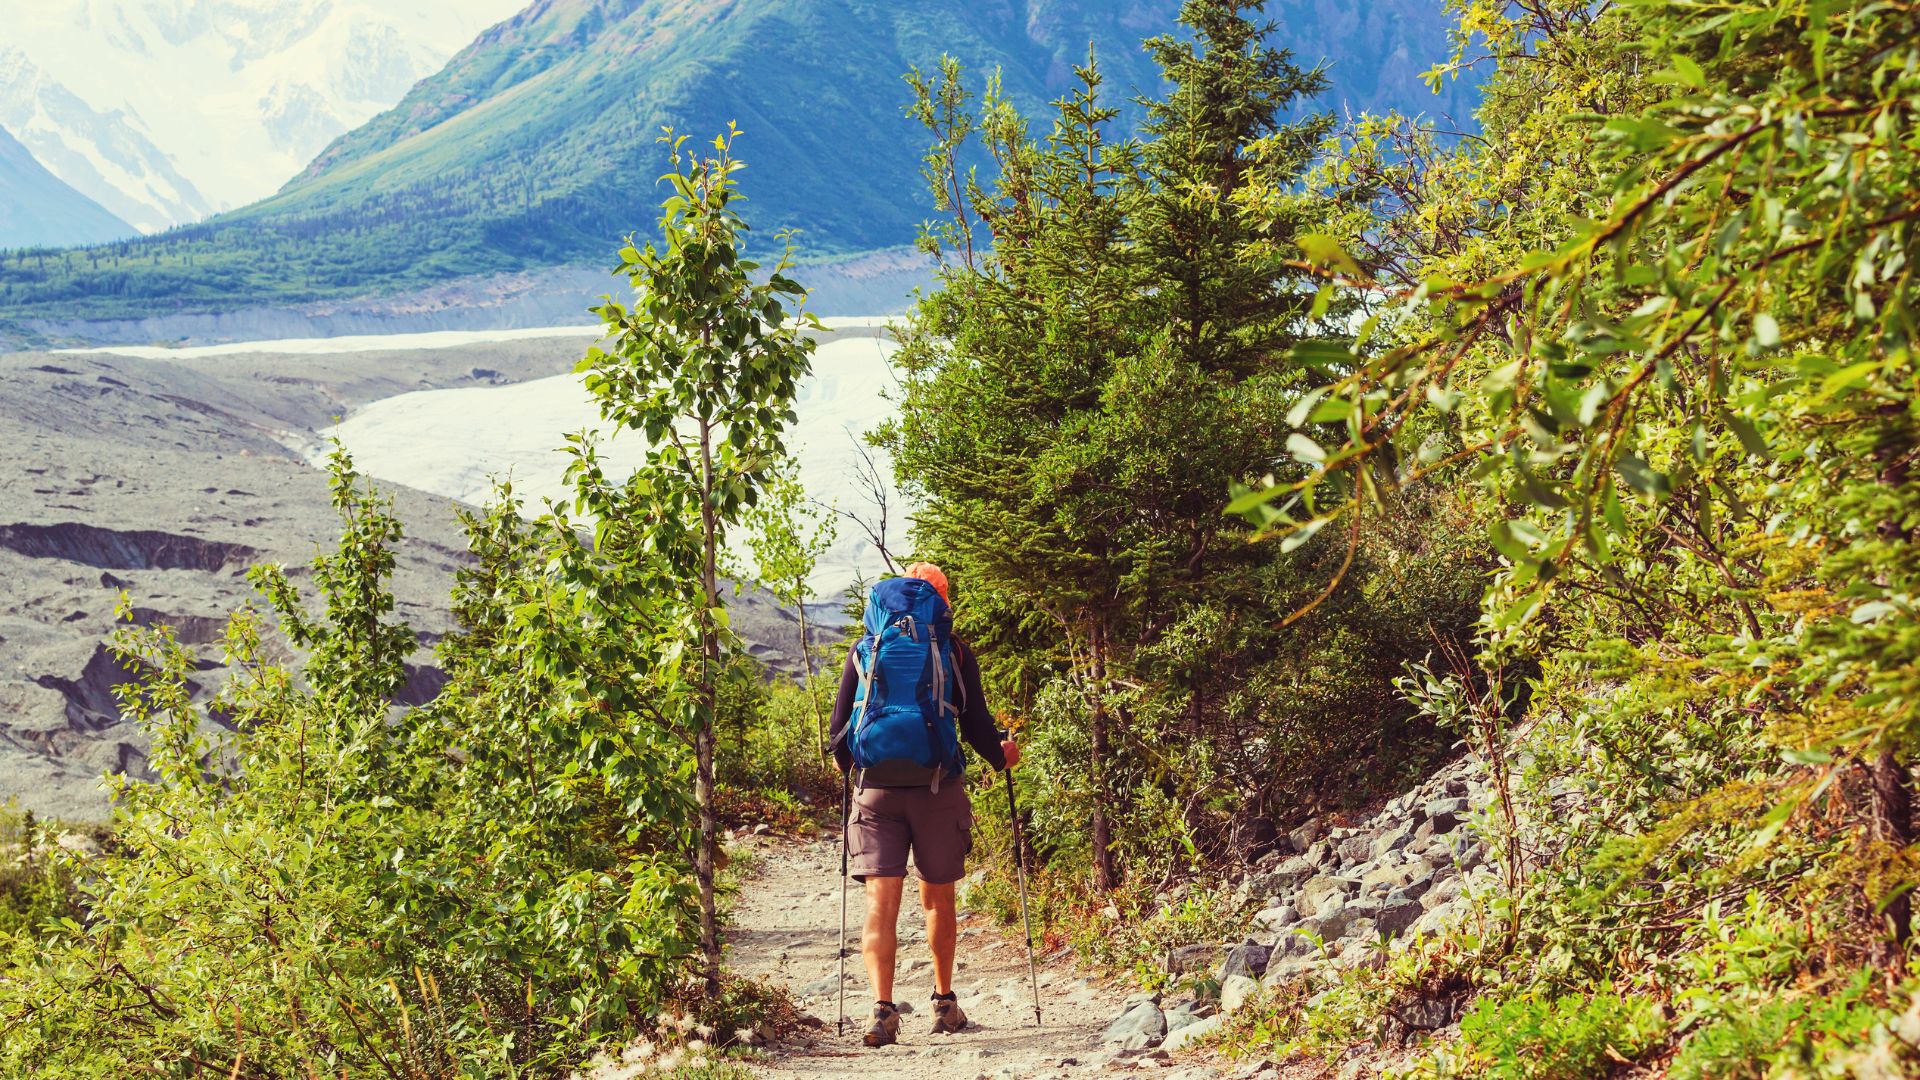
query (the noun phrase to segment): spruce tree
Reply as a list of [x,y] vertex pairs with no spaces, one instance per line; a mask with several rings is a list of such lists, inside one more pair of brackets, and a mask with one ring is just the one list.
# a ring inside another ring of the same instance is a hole
[[[1145,769],[1135,722],[1134,655],[1227,578],[1273,555],[1241,543],[1246,530],[1220,513],[1231,483],[1281,465],[1287,432],[1280,421],[1303,383],[1286,350],[1312,330],[1311,290],[1290,266],[1291,227],[1258,229],[1236,196],[1246,175],[1299,178],[1326,120],[1285,121],[1283,112],[1323,82],[1264,44],[1267,28],[1248,17],[1257,5],[1195,0],[1181,12],[1194,40],[1156,39],[1151,46],[1172,88],[1164,100],[1148,102],[1145,140],[1123,139],[1091,58],[1042,139],[1036,139],[990,80],[976,121],[951,61],[936,80],[915,76],[916,114],[936,136],[927,173],[949,223],[928,232],[927,246],[943,258],[940,288],[924,300],[902,336],[907,387],[899,421],[884,431],[904,487],[924,497],[915,536],[922,551],[951,565],[969,598],[958,614],[968,633],[1031,657],[1031,685],[1062,674],[1083,706],[1087,814],[1093,882],[1107,890],[1120,881],[1112,817]],[[989,188],[959,172],[957,149],[977,134],[998,170]]]

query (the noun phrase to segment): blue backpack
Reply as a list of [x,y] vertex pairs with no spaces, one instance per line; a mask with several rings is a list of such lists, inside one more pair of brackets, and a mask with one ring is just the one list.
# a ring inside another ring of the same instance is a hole
[[881,768],[892,779],[930,780],[935,793],[945,773],[960,770],[961,758],[957,727],[961,693],[955,665],[955,648],[950,607],[931,584],[918,578],[890,578],[873,586],[865,609],[865,636],[853,647],[860,681],[848,724],[843,731],[855,766],[862,770]]

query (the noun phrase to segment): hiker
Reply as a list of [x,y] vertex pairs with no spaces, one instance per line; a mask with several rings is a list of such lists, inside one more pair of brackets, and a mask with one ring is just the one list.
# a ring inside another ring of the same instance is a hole
[[937,565],[916,562],[903,576],[875,584],[866,607],[866,635],[849,653],[831,720],[833,754],[854,789],[846,829],[852,879],[863,883],[868,904],[861,947],[875,1001],[874,1020],[863,1041],[871,1048],[895,1043],[900,1021],[893,990],[897,943],[896,930],[909,852],[918,875],[934,971],[933,1033],[959,1033],[968,1023],[952,989],[956,939],[956,885],[971,847],[972,810],[963,779],[960,739],[997,770],[1011,769],[1020,757],[1014,741],[1002,739],[985,704],[976,656],[952,631],[947,577]]

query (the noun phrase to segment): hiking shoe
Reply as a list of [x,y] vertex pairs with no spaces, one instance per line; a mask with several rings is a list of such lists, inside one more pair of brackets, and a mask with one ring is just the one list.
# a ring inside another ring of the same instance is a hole
[[946,1034],[959,1033],[967,1027],[968,1019],[957,1003],[957,995],[951,992],[945,995],[935,994],[933,998],[934,1023],[932,1029],[933,1034]]
[[878,1002],[875,1007],[873,1015],[874,1019],[863,1040],[866,1046],[876,1048],[896,1043],[900,1023],[898,1011],[891,1002]]

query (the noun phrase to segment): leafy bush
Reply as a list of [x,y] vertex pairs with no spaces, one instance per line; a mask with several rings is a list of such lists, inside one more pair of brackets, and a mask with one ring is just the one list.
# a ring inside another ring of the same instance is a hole
[[829,758],[821,757],[817,720],[830,706],[839,681],[816,675],[812,688],[781,678],[770,679],[750,661],[731,670],[723,691],[719,715],[717,767],[726,805],[722,811],[740,819],[730,824],[747,824],[753,815],[774,816],[770,824],[797,827],[830,806],[837,808],[841,777]]
[[84,912],[78,901],[73,860],[61,857],[54,830],[29,811],[21,812],[12,799],[0,806],[0,939],[16,934],[29,934],[54,921],[81,917]]
[[12,933],[0,942],[0,1071],[12,1076],[121,1077],[163,1061],[179,1071],[255,1077],[349,1073],[414,1078],[551,1072],[660,1005],[690,946],[682,753],[637,725],[608,723],[525,664],[500,633],[524,546],[508,510],[470,521],[477,564],[461,573],[456,605],[462,628],[443,649],[451,688],[431,705],[397,712],[392,705],[413,635],[386,617],[394,604],[385,587],[400,526],[337,454],[331,480],[346,532],[338,552],[318,559],[312,574],[325,609],[314,616],[277,567],[255,571],[287,637],[307,650],[306,662],[288,669],[267,660],[266,627],[249,611],[231,621],[225,649],[235,676],[216,702],[197,709],[188,696],[193,659],[166,628],[123,631],[115,648],[145,674],[123,703],[150,737],[155,782],[120,781],[111,848],[87,861],[79,892],[87,917],[39,935]]
[[1823,1065],[1867,1044],[1873,1027],[1884,1019],[1886,1011],[1865,1001],[1866,981],[1856,977],[1848,987],[1829,997],[1801,997],[1740,1000],[1722,1018],[1695,1031],[1682,1044],[1669,1069],[1671,1080],[1756,1080],[1775,1075],[1835,1075]]
[[1505,1001],[1483,1000],[1461,1022],[1462,1037],[1486,1066],[1483,1075],[1514,1080],[1577,1080],[1608,1075],[1618,1063],[1633,1060],[1664,1039],[1667,1026],[1650,999],[1639,995],[1622,996],[1605,986],[1591,995],[1565,995],[1549,998],[1521,997]]

